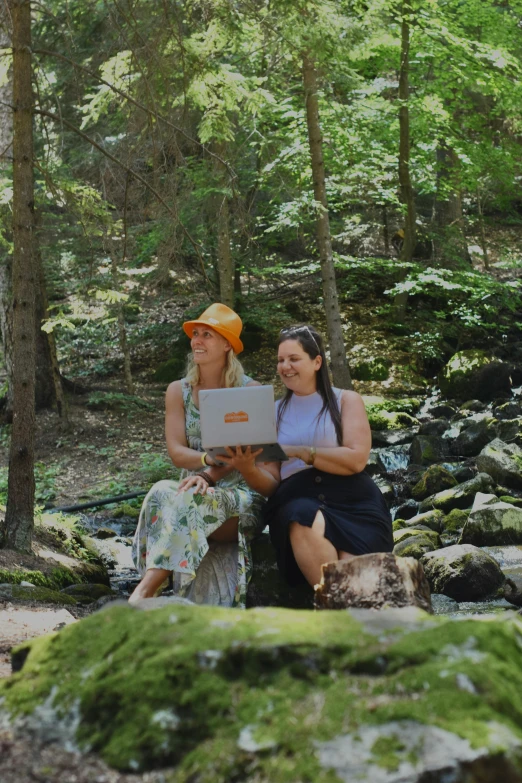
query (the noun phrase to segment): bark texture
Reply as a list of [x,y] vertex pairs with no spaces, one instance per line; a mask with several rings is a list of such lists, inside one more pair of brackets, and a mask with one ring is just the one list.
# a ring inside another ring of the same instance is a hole
[[33,249],[34,223],[33,154],[31,56],[31,5],[29,0],[12,0],[9,4],[13,27],[12,39],[13,53],[13,101],[14,111],[13,134],[13,228],[14,246],[13,269],[13,421],[9,462],[8,494],[3,541],[9,548],[30,552],[32,541],[34,502],[35,356],[35,283]]
[[322,579],[315,592],[315,607],[322,609],[342,609],[350,607],[381,609],[387,607],[400,607],[413,605],[432,613],[430,589],[421,563],[413,558],[402,558],[390,553],[377,553],[357,557],[347,560],[334,562],[323,565]]
[[[12,375],[12,258],[3,243],[0,247],[0,328],[6,377],[8,381],[6,407],[8,411],[12,410],[12,386],[10,382]],[[6,178],[10,177],[12,162],[12,111],[11,107],[13,98],[12,91],[12,69],[10,69],[5,83],[0,86],[0,175]],[[5,4],[0,4],[0,49],[7,50],[11,45],[10,24],[8,12]],[[10,219],[7,209],[3,208],[1,216],[3,238],[8,241],[12,241]],[[4,383],[1,377],[0,386]]]
[[410,159],[410,140],[409,101],[409,63],[411,7],[408,2],[402,2],[401,42],[401,52],[398,95],[399,101],[399,122],[400,130],[399,153],[399,177],[401,202],[405,209],[404,240],[401,252],[401,259],[405,261],[411,261],[414,253],[416,242],[416,215],[414,197],[409,165]]
[[[230,212],[228,195],[224,192],[218,194],[216,198],[217,258],[217,263],[219,282],[219,291],[220,301],[229,307],[234,309],[235,270],[235,266],[230,244]],[[219,159],[214,159],[216,175],[219,183],[224,191],[227,186],[227,173]],[[217,144],[215,152],[223,161],[226,157],[226,148],[224,144]]]
[[333,379],[335,386],[345,389],[352,389],[352,383],[346,356],[337,289],[331,240],[322,145],[322,136],[320,124],[317,90],[317,75],[314,61],[306,53],[303,57],[303,78],[306,106],[307,125],[312,171],[314,194],[317,209],[316,232],[321,268],[324,302]]

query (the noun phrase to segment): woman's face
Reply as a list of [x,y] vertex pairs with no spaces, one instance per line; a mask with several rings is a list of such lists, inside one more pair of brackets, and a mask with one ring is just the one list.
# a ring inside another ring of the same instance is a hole
[[312,359],[297,340],[289,339],[282,342],[278,348],[277,371],[286,387],[297,394],[309,394],[316,391],[317,385],[316,375],[322,363],[322,359],[320,355]]
[[194,362],[198,365],[220,362],[224,364],[227,352],[231,349],[230,343],[223,337],[211,328],[201,325],[193,327],[191,341],[191,346]]

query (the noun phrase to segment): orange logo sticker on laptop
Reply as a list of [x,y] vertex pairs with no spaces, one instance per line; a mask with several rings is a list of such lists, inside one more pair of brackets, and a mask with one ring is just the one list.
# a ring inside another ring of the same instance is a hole
[[225,423],[248,422],[249,418],[247,413],[243,411],[233,412],[225,414],[224,419]]

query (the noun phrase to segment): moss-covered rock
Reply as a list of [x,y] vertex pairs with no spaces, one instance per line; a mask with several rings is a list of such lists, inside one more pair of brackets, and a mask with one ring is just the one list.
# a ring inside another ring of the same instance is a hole
[[453,533],[460,533],[467,521],[469,514],[469,510],[465,511],[460,509],[453,509],[450,513],[444,516],[442,526],[444,532]]
[[377,411],[368,411],[368,417],[371,429],[375,431],[393,430],[400,429],[407,429],[417,425],[419,421],[407,413],[403,412],[381,410]]
[[483,448],[486,445],[497,437],[496,428],[498,424],[497,420],[493,418],[485,418],[477,421],[466,422],[467,426],[463,427],[454,442],[452,448],[453,453],[459,456],[470,457],[478,455]]
[[0,600],[7,600],[14,603],[31,603],[35,602],[42,603],[68,605],[74,605],[78,603],[73,596],[67,595],[60,592],[39,586],[30,586],[15,584],[5,583],[0,585]]
[[432,465],[424,473],[420,479],[411,490],[412,497],[419,501],[442,490],[455,487],[458,483],[453,474],[441,465]]
[[504,394],[509,394],[511,389],[510,373],[511,369],[509,365],[505,364],[486,352],[476,349],[470,349],[456,353],[445,366],[438,377],[439,386],[443,394],[447,397],[462,400],[479,397],[480,401],[488,401]]
[[420,513],[433,509],[438,509],[446,513],[455,508],[460,509],[465,509],[471,507],[475,496],[477,492],[491,492],[493,488],[493,482],[490,475],[486,473],[479,473],[473,478],[451,489],[444,490],[421,501],[419,508]]
[[418,435],[413,439],[410,450],[411,463],[415,465],[430,465],[441,461],[448,455],[449,451],[448,441],[439,436]]
[[419,526],[428,528],[438,533],[441,532],[444,515],[442,511],[434,509],[426,511],[411,518],[406,521],[405,526],[418,528]]
[[[260,609],[245,612],[209,607],[172,606],[145,613],[119,605],[17,649],[13,663],[22,670],[0,685],[0,714],[5,723],[98,753],[115,768],[135,771],[163,765],[168,783],[220,783],[249,780],[283,783],[396,779],[397,769],[409,780],[429,780],[462,780],[461,771],[482,760],[487,777],[476,766],[470,780],[508,779],[517,780],[522,773],[522,669],[520,663],[520,623],[515,620],[483,622],[436,619],[415,610],[320,612]],[[426,745],[428,733],[441,753]],[[444,743],[453,742],[451,754]]]
[[109,587],[103,584],[90,584],[80,583],[64,588],[61,592],[62,595],[72,596],[74,599],[80,603],[87,604],[92,603],[103,597],[116,595]]
[[499,439],[495,439],[486,446],[481,452],[476,460],[479,470],[489,474],[495,481],[513,489],[522,489],[522,448],[513,443],[508,444]]
[[478,546],[492,546],[516,544],[522,544],[522,509],[501,501],[494,495],[478,493],[461,534],[460,543],[469,543]]
[[511,503],[509,504],[516,506],[514,507],[522,508],[522,498],[516,497],[509,495],[501,495],[499,498],[500,501],[506,503]]
[[429,552],[423,556],[422,561],[432,592],[445,594],[458,601],[476,601],[494,593],[504,582],[505,578],[496,560],[488,554],[477,547],[467,544],[459,544],[435,551]]
[[411,557],[419,560],[427,553],[439,549],[441,545],[439,537],[431,531],[417,531],[417,534],[404,539],[393,548],[393,553],[401,557]]

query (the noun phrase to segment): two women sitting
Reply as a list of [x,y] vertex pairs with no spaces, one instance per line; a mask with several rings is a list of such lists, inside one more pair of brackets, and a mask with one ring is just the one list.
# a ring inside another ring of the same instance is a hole
[[320,581],[322,563],[374,552],[392,551],[393,543],[391,518],[380,490],[364,470],[371,448],[371,434],[363,402],[357,393],[331,387],[321,335],[312,326],[296,326],[280,331],[276,369],[287,391],[277,406],[278,441],[289,458],[284,463],[255,463],[256,454],[250,448],[230,450],[219,467],[202,450],[198,404],[199,390],[257,385],[244,371],[236,356],[243,350],[240,317],[225,305],[213,304],[196,320],[182,324],[192,343],[186,377],[169,385],[166,395],[166,439],[170,458],[182,471],[180,482],[160,481],[151,488],[143,504],[133,545],[133,559],[142,579],[130,598],[131,602],[151,597],[172,573],[176,592],[196,601],[244,607],[252,566],[250,542],[268,523],[281,571],[291,585],[305,580],[312,586]]

